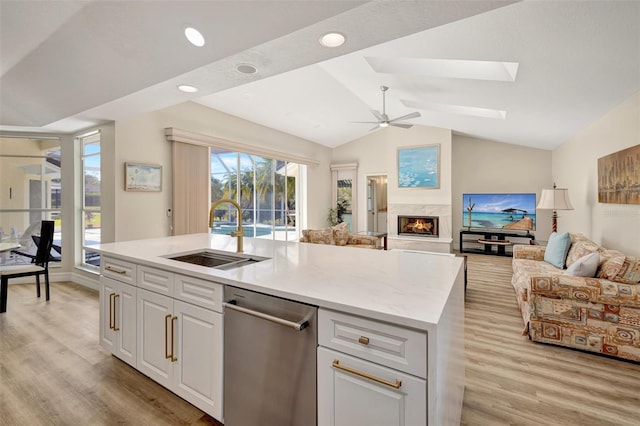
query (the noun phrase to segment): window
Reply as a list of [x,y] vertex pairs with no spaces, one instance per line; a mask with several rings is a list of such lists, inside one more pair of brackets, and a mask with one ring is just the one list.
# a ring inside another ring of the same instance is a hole
[[101,243],[101,155],[100,132],[95,132],[78,137],[81,144],[82,154],[81,153],[83,183],[82,188],[81,227],[81,266],[87,267],[93,269],[97,269],[100,264],[100,257],[98,253],[91,250],[91,246]]
[[60,141],[56,138],[39,138],[1,137],[0,142],[0,179],[3,189],[0,195],[0,239],[12,241],[20,244],[20,248],[9,253],[2,252],[3,262],[30,262],[37,249],[33,236],[39,235],[40,221],[45,220],[55,220],[54,249],[52,251],[52,267],[61,260],[62,243],[61,238],[61,168]]
[[[281,240],[296,240],[298,236],[296,225],[296,212],[299,171],[303,166],[295,163],[267,158],[258,155],[228,151],[211,147],[211,200],[215,201],[225,197],[239,202],[243,211],[242,222],[245,236]],[[214,226],[210,232],[228,234],[237,228],[237,212],[233,206],[222,204],[217,207],[214,213]]]

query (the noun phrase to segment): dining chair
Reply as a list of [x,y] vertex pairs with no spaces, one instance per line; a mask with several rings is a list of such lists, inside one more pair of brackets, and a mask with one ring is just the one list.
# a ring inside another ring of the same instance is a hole
[[28,264],[20,264],[0,265],[0,313],[6,312],[8,289],[8,279],[13,278],[32,276],[36,276],[36,283],[37,297],[41,297],[40,286],[40,275],[44,275],[45,281],[45,293],[47,302],[50,298],[50,292],[48,268],[48,264],[53,241],[54,227],[54,221],[42,221],[40,233],[40,240],[37,249],[35,262]]

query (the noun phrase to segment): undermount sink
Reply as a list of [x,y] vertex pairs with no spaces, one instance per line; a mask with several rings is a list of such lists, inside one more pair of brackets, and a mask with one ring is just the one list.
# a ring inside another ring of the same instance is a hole
[[267,260],[270,258],[263,257],[218,251],[207,250],[191,253],[175,254],[164,256],[170,259],[197,265],[223,270],[228,270]]

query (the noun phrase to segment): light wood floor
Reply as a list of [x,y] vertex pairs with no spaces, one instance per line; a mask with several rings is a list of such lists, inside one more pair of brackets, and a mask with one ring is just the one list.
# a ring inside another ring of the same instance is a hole
[[[113,424],[194,425],[216,424],[213,419],[108,354],[98,344],[98,293],[73,283],[53,283],[50,303],[36,298],[34,285],[9,285],[8,313],[0,314],[0,425],[109,425]],[[469,280],[466,298],[466,385],[462,425],[640,425],[640,365],[558,347],[531,342],[520,335],[523,326],[510,282],[510,259],[491,256],[469,255]]]
[[466,385],[462,421],[462,425],[561,425],[565,426],[640,425],[640,364],[623,361],[565,348],[533,342],[522,336],[523,322],[518,310],[514,291],[511,285],[511,258],[480,255],[468,255],[468,284],[465,308]]

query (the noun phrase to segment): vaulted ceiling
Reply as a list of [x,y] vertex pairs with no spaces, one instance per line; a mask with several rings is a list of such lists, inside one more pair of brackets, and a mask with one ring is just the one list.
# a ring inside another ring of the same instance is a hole
[[[373,125],[353,122],[376,120],[370,110],[382,111],[381,85],[387,86],[386,113],[392,118],[416,111],[422,115],[405,123],[449,128],[458,133],[498,141],[548,149],[558,146],[640,89],[640,2],[441,1],[68,1],[0,1],[0,131],[73,132],[101,122],[120,119],[190,100],[333,148],[369,133]],[[327,31],[338,31],[346,36],[346,44],[334,49],[321,46],[317,39]],[[186,25],[200,29],[206,40],[205,47],[193,47],[182,35]],[[180,83],[198,87],[198,93],[186,94],[175,89]],[[250,64],[258,70],[252,75],[236,71],[239,64]]]

